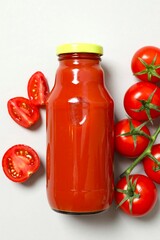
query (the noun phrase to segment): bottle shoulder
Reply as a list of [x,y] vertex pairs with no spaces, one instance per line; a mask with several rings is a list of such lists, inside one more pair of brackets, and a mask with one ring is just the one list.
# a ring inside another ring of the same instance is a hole
[[52,90],[49,97],[47,102],[50,104],[54,103],[59,104],[64,104],[62,103],[73,101],[77,99],[82,99],[86,102],[88,102],[91,104],[102,104],[107,106],[109,105],[113,106],[114,103],[112,98],[107,90],[104,85],[98,84],[100,85],[92,86],[76,86],[73,88],[67,88],[59,87],[55,85]]
[[104,84],[104,73],[102,68],[98,65],[94,65],[94,67],[86,67],[86,66],[82,68],[72,68],[67,66],[62,66],[57,69],[54,86],[50,95],[49,101],[63,102],[73,98],[80,97],[84,98],[91,103],[100,102],[98,103],[103,103],[108,105],[108,103],[112,105],[113,100],[112,99],[105,85]]

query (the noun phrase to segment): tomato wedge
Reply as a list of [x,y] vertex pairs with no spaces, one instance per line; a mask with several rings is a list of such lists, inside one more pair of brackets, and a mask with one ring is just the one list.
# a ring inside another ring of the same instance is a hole
[[26,145],[18,144],[20,145],[15,145],[8,149],[4,155],[2,160],[2,164],[3,170],[6,176],[11,180],[15,182],[23,182],[27,180],[31,175],[37,171],[40,165],[40,160],[38,154],[30,147]]
[[28,82],[28,88],[27,86],[28,94],[29,98],[34,105],[41,106],[45,105],[47,97],[49,93],[49,89],[48,85],[47,80],[42,72],[38,71],[39,72],[35,72],[31,77]]
[[28,128],[39,120],[40,115],[39,110],[36,106],[31,103],[29,99],[22,97],[16,97],[9,100],[7,105],[8,107],[8,111],[13,120],[20,125],[26,128]]

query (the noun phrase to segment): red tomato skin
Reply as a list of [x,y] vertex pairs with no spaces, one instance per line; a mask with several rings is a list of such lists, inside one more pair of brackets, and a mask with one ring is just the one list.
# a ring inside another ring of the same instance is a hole
[[34,105],[38,106],[42,106],[46,104],[46,102],[49,92],[49,88],[47,80],[42,72],[38,71],[31,76],[31,77],[28,82],[27,90],[28,92],[28,96],[30,100]]
[[[129,202],[128,200],[123,203],[120,207],[126,214],[131,215],[135,217],[140,217],[144,216],[150,212],[154,207],[157,201],[157,189],[155,185],[147,176],[139,174],[134,174],[136,175],[130,175],[130,179],[132,176],[134,182],[136,178],[137,180],[136,188],[135,192],[138,194],[140,194],[140,198],[136,198],[133,200],[132,211],[133,212],[130,212],[129,207]],[[126,190],[127,188],[127,184],[126,177],[124,177],[120,179],[116,186],[117,189],[122,189]],[[122,193],[115,191],[115,200],[118,205],[126,195]]]
[[[140,58],[146,62],[147,64],[151,64],[155,56],[157,56],[157,58],[155,64],[156,65],[160,65],[160,49],[156,47],[152,46],[146,46],[141,48],[137,51],[136,51],[132,58],[131,63],[131,67],[133,74],[134,74],[143,70],[145,70],[145,66],[140,62],[138,58]],[[149,81],[148,78],[147,74],[142,74],[144,75],[136,75],[136,77],[142,81]],[[155,83],[159,81],[160,81],[160,79],[154,76],[151,77],[151,82]],[[160,76],[160,68],[159,68],[155,70]]]
[[[134,158],[139,156],[145,149],[148,145],[149,141],[149,139],[143,136],[137,136],[136,147],[134,145],[133,137],[131,136],[120,136],[120,134],[124,134],[125,133],[130,132],[130,128],[129,119],[124,119],[120,121],[115,125],[115,149],[121,154],[126,157],[130,158]],[[150,136],[150,132],[148,128],[145,125],[144,127],[140,129],[145,133]],[[131,119],[131,121],[134,126],[134,127],[138,127],[140,124],[141,126],[141,122]]]
[[2,167],[5,174],[11,181],[20,183],[24,182],[29,179],[29,177],[39,169],[40,163],[40,159],[38,155],[35,150],[30,147],[26,145],[21,144],[17,144],[8,149],[5,153],[2,159]]
[[[151,160],[148,156],[143,159],[143,163],[144,169],[149,178],[153,180],[155,182],[159,184],[160,184],[160,170],[158,171],[154,171],[153,168],[157,166],[154,162],[155,161]],[[153,146],[151,150],[151,154],[160,162],[160,144],[157,144],[153,145]]]
[[[137,83],[132,85],[126,92],[124,98],[124,107],[128,115],[132,118],[139,121],[147,121],[148,119],[148,117],[145,111],[146,110],[144,110],[140,112],[133,111],[140,109],[142,105],[140,101],[138,100],[147,100],[154,91],[156,88],[156,92],[155,92],[153,97],[151,103],[156,105],[160,107],[160,88],[154,84],[147,82],[139,82]],[[150,111],[151,118],[154,119],[160,116],[160,112],[152,109]]]
[[34,105],[31,103],[29,99],[22,97],[17,97],[10,99],[7,104],[9,114],[14,121],[20,125],[26,128],[28,128],[30,127],[38,121],[40,117],[39,109]]

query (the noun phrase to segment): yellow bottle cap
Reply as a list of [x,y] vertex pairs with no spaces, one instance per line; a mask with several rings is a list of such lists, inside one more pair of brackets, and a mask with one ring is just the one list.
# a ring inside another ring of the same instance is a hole
[[72,44],[67,44],[59,45],[56,49],[56,53],[57,55],[67,53],[95,53],[101,55],[103,55],[103,47],[99,45],[95,44],[85,43],[70,43]]

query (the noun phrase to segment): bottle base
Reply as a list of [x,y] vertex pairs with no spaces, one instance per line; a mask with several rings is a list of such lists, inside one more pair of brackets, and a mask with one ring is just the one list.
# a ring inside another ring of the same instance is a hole
[[51,209],[58,213],[70,215],[92,215],[100,213],[105,211],[105,209],[103,210],[91,212],[74,212],[59,210],[55,209]]

